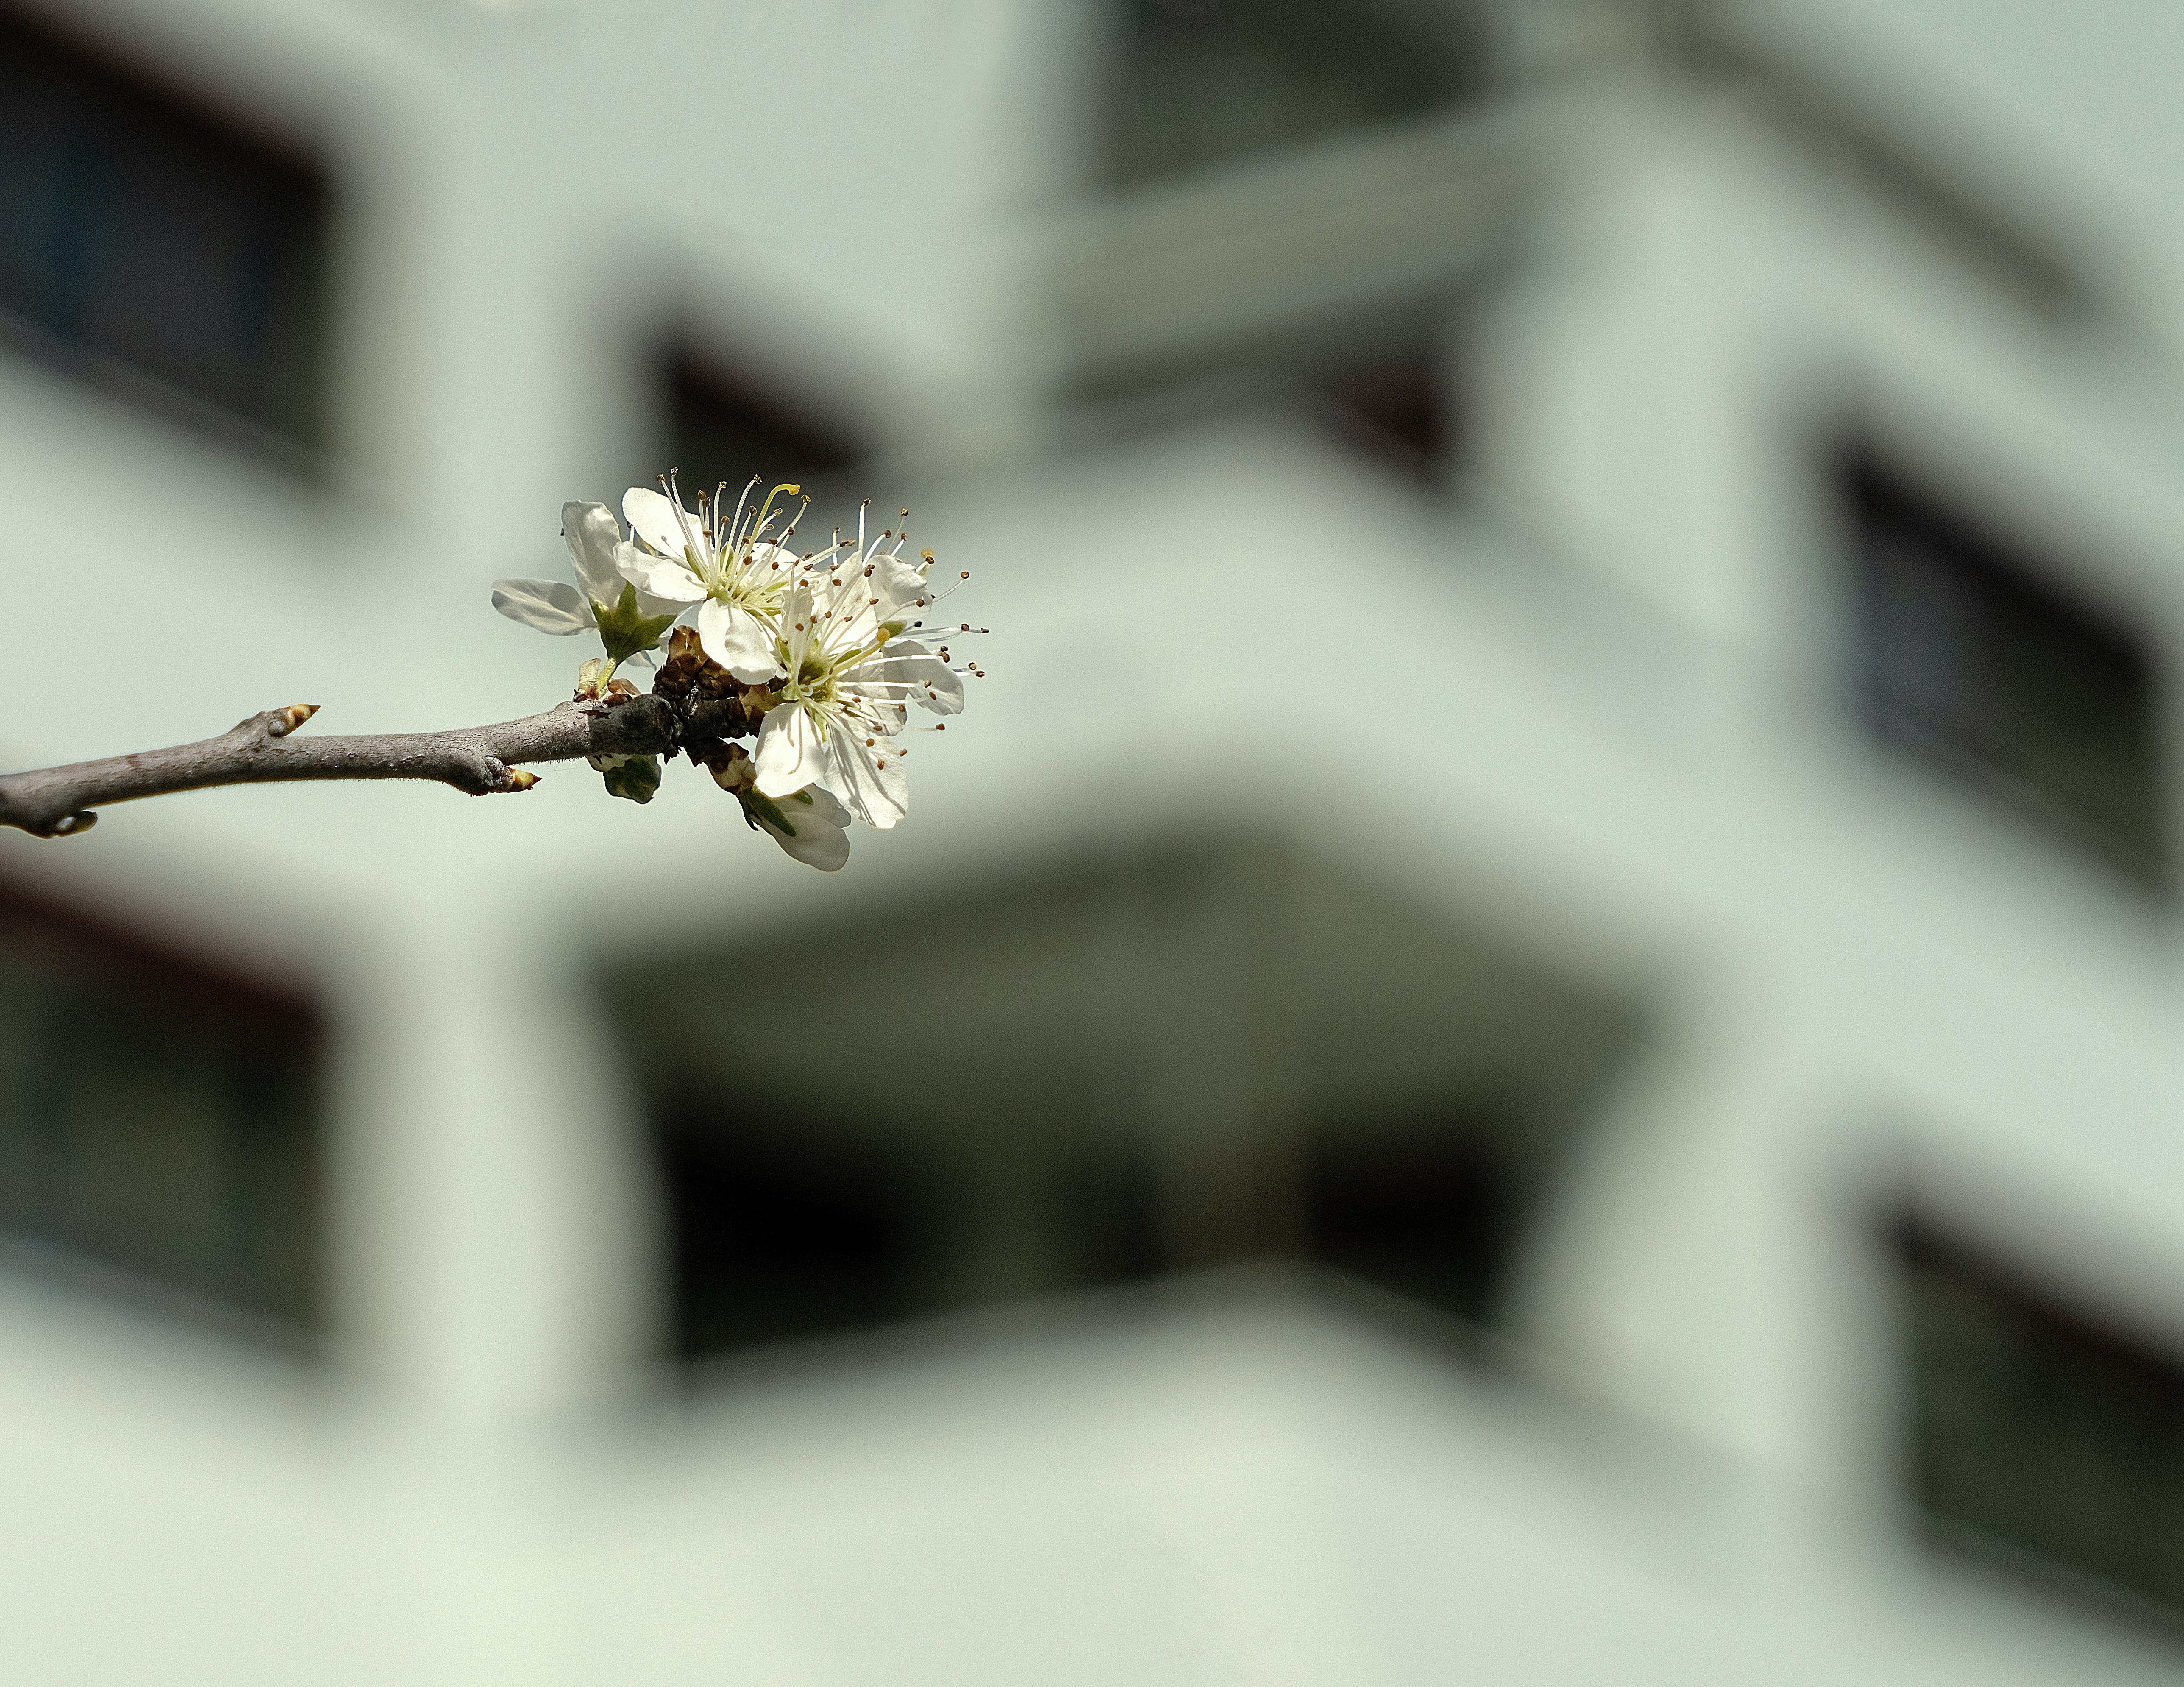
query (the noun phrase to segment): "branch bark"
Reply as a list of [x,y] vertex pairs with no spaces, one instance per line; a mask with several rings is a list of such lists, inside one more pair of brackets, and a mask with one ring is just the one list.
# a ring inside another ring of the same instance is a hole
[[614,704],[571,702],[521,720],[448,732],[298,738],[290,736],[316,712],[316,705],[292,705],[254,715],[218,737],[178,746],[0,777],[0,823],[42,837],[68,836],[89,829],[102,805],[170,793],[226,785],[297,781],[400,779],[435,780],[474,795],[527,790],[538,779],[516,764],[566,760],[589,755],[671,754],[688,731],[719,732],[734,726],[722,705],[701,704],[685,711],[666,698],[648,693]]

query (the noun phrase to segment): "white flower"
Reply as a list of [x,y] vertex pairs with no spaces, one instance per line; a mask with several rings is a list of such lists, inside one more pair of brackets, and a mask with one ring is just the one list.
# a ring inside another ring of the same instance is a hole
[[565,582],[504,578],[493,583],[492,603],[500,613],[525,625],[558,637],[598,631],[609,660],[602,680],[630,656],[656,648],[685,605],[682,602],[652,593],[625,577],[623,556],[636,554],[605,504],[571,502],[562,507],[563,532],[582,590]]
[[[632,531],[649,549],[632,548],[621,560],[625,576],[660,598],[699,606],[695,624],[704,652],[741,682],[759,684],[779,674],[776,630],[795,557],[769,533],[785,516],[773,509],[776,498],[800,491],[794,483],[776,486],[761,508],[744,504],[731,522],[724,499],[700,496],[695,514],[681,505],[679,492],[670,476],[667,497],[648,488],[631,487],[621,505]],[[746,499],[759,483],[755,478],[744,488]]]
[[772,836],[789,856],[825,872],[838,871],[847,863],[850,848],[846,829],[851,816],[829,792],[813,785],[775,799],[754,789],[754,766],[742,747],[731,745],[723,757],[710,763],[716,782],[738,797],[749,823]]
[[[762,830],[773,836],[789,856],[822,871],[838,871],[848,860],[851,847],[846,829],[851,818],[848,810],[823,787],[813,785],[775,801],[754,792],[747,807]],[[771,803],[774,810],[771,815],[758,808],[758,803]]]
[[757,791],[772,798],[816,785],[832,792],[857,816],[880,828],[892,827],[906,812],[905,749],[896,742],[911,701],[943,715],[960,713],[964,699],[962,676],[946,656],[905,635],[913,614],[935,601],[926,579],[931,559],[913,565],[900,560],[900,537],[883,533],[894,546],[884,553],[875,543],[845,554],[822,554],[800,563],[783,607],[777,658],[783,682],[764,718],[755,755]]

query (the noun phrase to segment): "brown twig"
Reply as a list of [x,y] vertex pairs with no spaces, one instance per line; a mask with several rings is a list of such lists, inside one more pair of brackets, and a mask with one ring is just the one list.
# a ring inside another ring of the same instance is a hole
[[488,726],[437,732],[292,738],[317,708],[299,704],[254,715],[223,734],[198,743],[0,777],[0,823],[42,837],[68,836],[89,829],[102,805],[174,792],[233,784],[319,780],[419,779],[440,782],[475,795],[519,792],[538,782],[515,765],[587,757],[672,753],[687,727],[718,733],[725,723],[705,717],[723,711],[705,704],[682,708],[666,699],[647,694],[610,706],[595,702],[570,702],[531,717]]

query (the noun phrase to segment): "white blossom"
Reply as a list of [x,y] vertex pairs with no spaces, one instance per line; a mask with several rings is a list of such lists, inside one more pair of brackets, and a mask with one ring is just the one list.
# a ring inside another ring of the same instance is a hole
[[604,504],[570,502],[562,509],[562,529],[581,589],[565,582],[506,578],[494,582],[491,602],[500,613],[525,625],[558,637],[597,631],[607,654],[606,674],[629,657],[656,648],[685,605],[654,593],[626,578],[622,560],[636,548],[624,537],[610,510]]
[[772,815],[751,808],[760,828],[773,837],[789,856],[822,871],[839,871],[848,861],[850,848],[847,828],[852,816],[825,788],[813,785],[776,800]]
[[[644,548],[632,547],[621,560],[626,576],[661,599],[699,606],[695,624],[705,654],[745,683],[760,683],[779,674],[777,629],[795,557],[781,542],[790,532],[784,514],[773,507],[782,493],[797,494],[800,488],[791,483],[775,487],[762,508],[743,502],[731,521],[723,484],[713,498],[700,493],[697,512],[684,508],[672,477],[666,479],[668,493],[633,487],[624,494],[623,512]],[[759,485],[755,477],[744,488],[744,499]],[[777,521],[783,531],[772,537]]]
[[823,788],[810,786],[777,799],[755,791],[754,763],[740,746],[729,746],[725,757],[712,763],[715,782],[738,797],[749,824],[773,837],[789,856],[822,871],[838,871],[848,860],[850,847],[846,828],[852,816],[838,800]]
[[[495,582],[492,600],[500,613],[552,635],[596,632],[605,654],[582,664],[577,699],[602,707],[633,703],[638,689],[614,674],[620,663],[653,652],[685,611],[695,608],[694,626],[679,632],[654,691],[684,728],[680,745],[737,799],[750,826],[771,834],[790,857],[827,872],[846,865],[851,820],[890,828],[906,815],[905,739],[911,703],[941,716],[962,710],[966,676],[983,673],[975,662],[957,662],[950,645],[984,628],[942,624],[937,607],[955,587],[934,587],[931,551],[905,559],[906,533],[886,531],[867,543],[861,512],[855,546],[841,539],[801,558],[788,548],[794,522],[776,504],[800,488],[788,483],[732,512],[721,490],[687,509],[671,475],[659,492],[631,487],[622,500],[629,535],[605,505],[571,502],[563,508],[563,528],[578,583],[514,579]],[[616,754],[588,757],[611,794],[644,804],[657,791],[663,769],[659,754]],[[725,741],[756,733],[753,749]]]
[[919,628],[938,597],[929,586],[930,554],[914,565],[901,559],[901,537],[883,532],[879,539],[851,551],[832,551],[799,562],[783,608],[776,652],[782,683],[764,717],[755,755],[757,791],[772,798],[816,785],[832,792],[855,816],[880,828],[892,827],[906,812],[905,748],[899,743],[911,701],[942,715],[960,713],[964,701],[963,678],[947,653],[905,635]]

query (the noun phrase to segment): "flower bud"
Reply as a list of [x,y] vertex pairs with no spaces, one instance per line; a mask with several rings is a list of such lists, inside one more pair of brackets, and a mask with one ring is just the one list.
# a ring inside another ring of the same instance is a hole
[[606,790],[611,795],[641,804],[648,803],[657,792],[662,776],[658,757],[648,755],[608,755],[587,757],[590,765],[603,774]]

